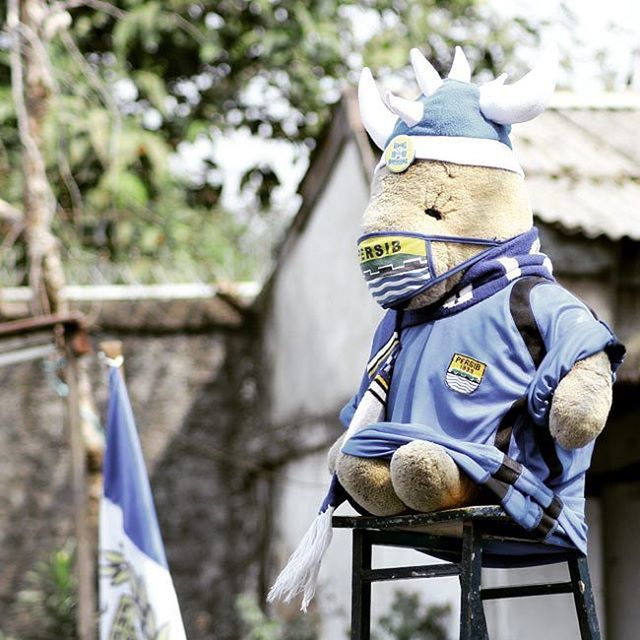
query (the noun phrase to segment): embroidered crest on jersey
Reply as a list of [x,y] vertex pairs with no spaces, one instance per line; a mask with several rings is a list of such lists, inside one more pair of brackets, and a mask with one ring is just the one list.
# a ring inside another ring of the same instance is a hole
[[470,394],[474,392],[480,384],[483,378],[487,365],[467,355],[458,353],[454,353],[446,374],[446,383],[449,388],[463,394]]

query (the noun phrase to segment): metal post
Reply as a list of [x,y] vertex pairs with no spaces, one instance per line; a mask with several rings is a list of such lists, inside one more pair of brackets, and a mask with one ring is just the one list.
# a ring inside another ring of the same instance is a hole
[[482,601],[481,590],[482,549],[481,534],[476,529],[473,522],[468,521],[463,524],[463,536],[462,555],[460,571],[461,597],[460,640],[488,640],[488,634]]
[[71,346],[67,343],[66,348],[67,365],[66,370],[66,381],[68,388],[69,437],[70,441],[76,546],[76,569],[78,584],[77,628],[80,640],[92,640],[95,636],[96,605],[95,582],[95,561],[94,548],[89,531],[87,491],[86,453],[83,440],[78,387],[78,365],[77,358]]
[[598,623],[597,616],[588,567],[587,558],[576,553],[571,555],[568,561],[569,571],[573,588],[573,593],[580,630],[582,640],[600,640],[601,636]]
[[353,529],[352,579],[352,599],[351,622],[351,640],[370,640],[371,585],[370,581],[363,579],[363,571],[371,570],[372,550],[371,542],[367,537],[367,531],[359,529]]

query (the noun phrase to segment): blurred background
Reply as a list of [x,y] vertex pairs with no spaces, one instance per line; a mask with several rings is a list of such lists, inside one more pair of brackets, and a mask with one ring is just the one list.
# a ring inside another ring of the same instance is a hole
[[[537,223],[560,280],[586,300],[628,343],[629,355],[618,379],[611,421],[596,450],[589,489],[592,559],[601,624],[610,640],[633,638],[640,621],[635,605],[640,554],[632,548],[640,532],[640,442],[634,428],[639,416],[640,330],[640,4],[629,2],[465,0],[372,0],[361,2],[274,0],[191,2],[184,0],[13,0],[1,2],[0,61],[0,323],[81,312],[94,349],[82,358],[79,371],[90,529],[95,532],[106,391],[104,367],[96,355],[102,340],[122,340],[128,382],[188,636],[193,639],[346,639],[349,607],[348,541],[337,535],[315,608],[303,618],[292,608],[264,611],[264,595],[276,572],[312,518],[325,490],[324,451],[340,431],[336,413],[356,387],[379,312],[368,296],[354,260],[358,225],[377,151],[362,130],[352,89],[364,64],[370,66],[381,85],[412,98],[417,92],[407,59],[415,45],[446,75],[456,43],[463,46],[479,83],[506,71],[514,81],[527,71],[546,42],[558,43],[562,68],[554,104],[540,119],[515,128],[515,145],[528,178]],[[27,332],[6,338],[0,333],[0,638],[74,638],[77,597],[69,422],[65,407],[64,359],[57,351],[25,357],[34,346]],[[380,638],[456,638],[456,585],[448,582],[437,595],[412,584],[399,593],[381,589],[373,600]],[[550,605],[491,607],[492,638],[536,638],[536,618],[553,614],[567,639],[576,635],[560,598]]]

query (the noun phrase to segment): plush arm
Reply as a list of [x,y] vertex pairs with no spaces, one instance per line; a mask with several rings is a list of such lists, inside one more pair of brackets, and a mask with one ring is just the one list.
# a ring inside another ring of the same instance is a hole
[[593,440],[603,429],[611,406],[613,375],[623,359],[624,349],[607,325],[599,321],[587,307],[566,290],[555,284],[544,284],[533,288],[530,295],[531,307],[546,349],[546,353],[534,376],[528,392],[528,408],[535,425],[542,428],[547,424],[554,439],[565,449],[574,449],[584,446]]
[[602,351],[576,363],[559,383],[553,396],[549,417],[550,432],[556,441],[566,449],[573,449],[585,446],[599,435],[603,429],[612,404],[612,386],[611,365],[608,355]]

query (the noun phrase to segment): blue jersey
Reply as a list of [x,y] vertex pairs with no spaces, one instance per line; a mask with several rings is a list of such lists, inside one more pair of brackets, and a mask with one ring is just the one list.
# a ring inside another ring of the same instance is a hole
[[[537,530],[546,541],[562,544],[566,539],[585,552],[586,548],[586,525],[584,519],[584,483],[594,444],[568,451],[551,439],[548,424],[550,404],[557,384],[576,362],[605,349],[610,353],[613,372],[620,363],[623,350],[609,328],[597,319],[587,307],[554,281],[523,277],[462,312],[426,322],[419,313],[405,312],[399,325],[401,347],[394,365],[386,408],[386,422],[371,425],[351,438],[342,449],[346,454],[389,457],[400,445],[418,438],[441,444],[473,479],[494,491],[507,511],[527,529]],[[368,381],[366,375],[360,390],[340,415],[347,427]],[[384,319],[374,342],[373,355],[395,318],[392,311]]]

